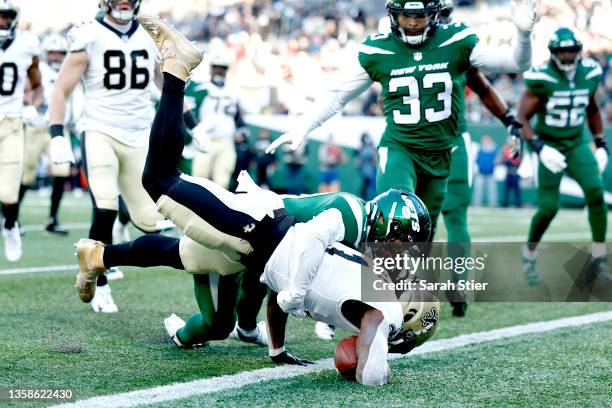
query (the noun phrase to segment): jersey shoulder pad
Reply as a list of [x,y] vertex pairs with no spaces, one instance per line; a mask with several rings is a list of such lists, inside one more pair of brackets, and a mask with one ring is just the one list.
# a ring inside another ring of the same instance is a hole
[[27,53],[33,56],[40,56],[40,42],[38,37],[28,31],[23,31],[19,30],[16,35],[21,38],[26,49]]
[[449,46],[461,48],[465,47],[472,50],[479,41],[478,35],[475,30],[467,24],[460,22],[455,23],[440,25],[436,31],[436,37],[438,37],[438,48],[449,47]]
[[559,83],[558,79],[553,75],[548,64],[543,64],[532,68],[528,71],[526,71],[523,75],[524,82],[527,88],[529,88],[533,93],[538,94],[542,94],[546,92],[549,87],[553,86]]
[[99,23],[93,21],[86,21],[75,24],[69,31],[67,35],[69,43],[69,52],[75,52],[87,50],[87,48],[96,38],[95,25]]
[[586,71],[585,77],[587,80],[594,79],[600,79],[603,75],[603,71],[601,65],[595,60],[591,58],[585,58],[581,60],[580,65],[585,68],[585,73]]
[[363,55],[392,55],[396,53],[390,47],[392,41],[391,34],[387,33],[376,33],[378,34],[373,34],[365,38],[362,42],[358,50],[360,56]]

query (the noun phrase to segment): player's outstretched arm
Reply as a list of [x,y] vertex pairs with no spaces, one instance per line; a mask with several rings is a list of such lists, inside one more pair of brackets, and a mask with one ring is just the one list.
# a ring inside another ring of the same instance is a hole
[[312,364],[312,361],[297,358],[285,350],[285,331],[288,315],[284,313],[277,303],[277,293],[269,289],[268,299],[266,324],[268,329],[268,339],[269,355],[273,362],[280,364],[303,365]]
[[376,309],[370,309],[363,314],[361,321],[360,332],[357,341],[356,350],[358,362],[356,373],[356,379],[358,383],[366,385],[383,385],[388,382],[389,370],[387,361],[389,328],[382,313]]
[[609,153],[607,143],[604,132],[602,119],[599,104],[595,95],[592,95],[589,100],[589,104],[586,109],[588,125],[593,136],[596,147],[595,155],[598,165],[600,173],[604,172],[607,166]]
[[508,106],[499,93],[495,90],[482,71],[475,68],[471,68],[466,72],[467,84],[479,97],[484,106],[504,124],[512,141],[512,157],[515,158],[520,156],[522,149],[522,138],[521,131],[522,125],[513,114],[510,113]]
[[277,148],[284,144],[289,144],[290,149],[295,150],[301,146],[308,134],[320,126],[337,113],[350,101],[358,96],[370,87],[373,82],[367,73],[356,60],[346,80],[332,87],[316,99],[310,111],[306,112],[299,120],[297,125],[288,132],[282,135],[278,138],[266,149],[266,153],[274,153]]
[[481,44],[477,44],[474,48],[470,56],[470,62],[472,66],[494,73],[514,73],[527,71],[531,66],[532,51],[531,40],[531,33],[536,22],[537,18],[536,5],[538,0],[523,0],[519,6],[513,1],[511,5],[512,11],[512,19],[519,32],[513,47],[492,47]]

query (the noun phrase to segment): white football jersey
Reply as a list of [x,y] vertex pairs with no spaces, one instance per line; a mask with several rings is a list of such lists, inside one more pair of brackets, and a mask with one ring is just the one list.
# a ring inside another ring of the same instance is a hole
[[[352,300],[360,301],[381,311],[386,321],[389,325],[389,333],[396,333],[403,323],[403,312],[400,302],[370,302],[362,300],[361,287],[361,265],[360,261],[362,257],[360,253],[344,245],[338,243],[333,245],[333,254],[326,252],[308,291],[304,301],[304,309],[313,319],[354,332],[359,332],[359,328],[342,314],[342,306],[345,301]],[[287,272],[288,268],[267,268],[260,280],[276,292],[289,289],[292,277]]]
[[[39,113],[41,117],[41,122],[39,126],[47,126],[48,120],[48,109],[53,91],[59,72],[54,69],[45,61],[41,61],[39,64],[39,68],[41,75],[41,80],[43,87],[43,102],[39,110]],[[69,97],[66,109],[64,124],[67,125],[71,124],[72,112],[72,96]]]
[[204,82],[193,90],[197,93],[204,91],[205,95],[199,109],[199,115],[200,121],[210,135],[211,139],[218,139],[233,138],[236,132],[235,118],[238,107],[238,91],[228,85],[220,87],[211,82]]
[[0,117],[21,117],[23,109],[23,101],[25,85],[27,78],[27,72],[31,65],[33,57],[39,56],[39,42],[37,38],[28,32],[17,30],[16,31],[13,39],[6,42],[0,49]]
[[90,130],[105,133],[123,143],[132,146],[143,146],[148,143],[149,131],[153,116],[151,97],[148,87],[154,78],[156,61],[159,54],[154,42],[136,20],[132,24],[132,28],[124,34],[116,30],[100,18],[74,27],[68,33],[71,52],[86,51],[88,55],[88,67],[83,78],[86,92],[82,116],[78,124],[79,129],[86,131]]

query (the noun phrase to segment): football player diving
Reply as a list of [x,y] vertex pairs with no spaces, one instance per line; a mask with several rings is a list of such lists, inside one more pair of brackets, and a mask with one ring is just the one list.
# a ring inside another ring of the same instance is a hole
[[[143,183],[162,212],[187,234],[190,239],[207,248],[238,254],[251,272],[244,276],[257,276],[267,264],[283,262],[279,257],[291,260],[293,284],[284,291],[285,296],[278,301],[285,312],[303,311],[306,291],[329,246],[346,238],[344,220],[340,210],[333,208],[323,211],[307,222],[299,223],[286,211],[282,200],[273,193],[259,189],[254,183],[235,195],[208,180],[182,175],[177,169],[184,142],[183,128],[180,122],[184,88],[191,71],[201,60],[201,53],[179,33],[158,19],[142,16],[140,20],[162,50],[164,83],[160,104],[152,128],[149,153],[143,176]],[[107,258],[101,245],[84,246],[83,251],[99,252],[98,255],[79,256],[80,260],[103,259],[100,270],[88,261],[82,262],[77,282],[77,290],[82,300],[89,301],[95,292],[95,281]],[[430,235],[430,220],[421,202],[421,211],[412,211],[423,216],[419,223],[425,237]],[[301,363],[283,350],[271,356],[277,362]],[[404,238],[403,225],[388,218],[386,231],[395,231]],[[184,331],[177,333],[175,341],[191,343],[181,335]],[[374,210],[376,220],[384,220],[384,215]],[[352,228],[358,232],[362,227],[358,222]],[[181,263],[175,253],[175,265]],[[212,258],[204,257],[209,264]],[[228,263],[225,254],[223,262]],[[352,238],[359,238],[360,233]]]
[[10,262],[16,262],[22,257],[21,238],[17,221],[19,209],[19,194],[24,162],[24,128],[23,123],[25,81],[29,81],[31,92],[31,104],[37,109],[42,102],[43,94],[39,64],[39,40],[27,31],[16,30],[19,19],[19,8],[10,0],[0,0],[0,81],[0,204],[4,218],[2,229],[5,257]]
[[[608,161],[608,148],[604,133],[600,108],[595,94],[602,80],[603,70],[595,60],[581,57],[582,44],[570,28],[558,28],[548,43],[551,58],[548,62],[525,73],[524,77],[526,88],[520,99],[518,116],[524,126],[524,137],[533,152],[537,153],[539,160],[537,171],[537,210],[531,221],[527,243],[523,249],[524,276],[531,285],[540,283],[536,265],[537,257],[537,246],[560,207],[560,183],[565,172],[577,182],[583,192],[588,210],[588,218],[593,240],[590,265],[591,277],[611,281],[607,259],[606,233],[607,227],[607,208],[604,198],[604,188],[601,174],[605,171]],[[596,147],[594,154],[583,134],[585,118]],[[535,126],[531,126],[530,119],[536,115]]]
[[474,30],[461,23],[446,25],[439,25],[440,0],[387,0],[386,5],[391,24],[391,32],[371,35],[363,41],[357,58],[352,61],[351,73],[345,81],[334,86],[326,93],[317,99],[310,111],[306,112],[291,130],[274,141],[267,150],[272,152],[281,145],[288,143],[293,150],[303,143],[308,134],[341,110],[344,105],[370,87],[374,81],[381,83],[386,126],[378,148],[377,187],[379,193],[394,188],[415,192],[429,209],[434,226],[443,204],[450,168],[452,147],[456,144],[457,127],[463,100],[465,73],[472,67],[495,73],[523,72],[531,67],[531,32],[536,21],[535,0],[526,0],[512,9],[512,18],[519,32],[513,47],[489,47],[481,44]]
[[[467,226],[467,209],[471,201],[471,191],[473,175],[472,168],[473,158],[471,154],[471,137],[467,130],[464,108],[465,104],[461,101],[456,132],[456,144],[451,154],[452,158],[446,193],[442,208],[442,212],[446,229],[448,233],[449,255],[455,257],[464,257],[469,256],[471,240]],[[478,68],[472,67],[465,72],[465,80],[461,87],[467,86],[478,95],[484,106],[503,123],[509,133],[509,142],[513,149],[512,153],[515,158],[521,154],[521,124],[509,110],[508,106],[501,96],[495,90],[482,72]],[[460,291],[449,293],[453,316],[464,316],[467,309],[467,303],[465,293]],[[452,24],[453,0],[441,0],[440,24]],[[456,280],[467,278],[455,273],[452,278]],[[459,96],[464,97],[463,91]]]

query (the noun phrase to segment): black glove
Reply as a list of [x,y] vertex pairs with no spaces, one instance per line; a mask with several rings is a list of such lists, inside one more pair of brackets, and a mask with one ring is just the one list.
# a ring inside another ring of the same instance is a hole
[[524,126],[516,119],[517,118],[508,111],[504,115],[501,119],[502,123],[506,126],[508,134],[510,138],[510,143],[512,143],[511,150],[511,155],[512,159],[518,158],[522,153],[522,135],[521,128]]
[[282,364],[297,365],[304,366],[315,363],[309,360],[300,359],[285,351],[281,352],[283,353],[270,357],[274,363],[278,364]]
[[596,148],[603,148],[608,154],[609,152],[607,142],[603,137],[596,137],[594,140],[594,142],[596,146]]

